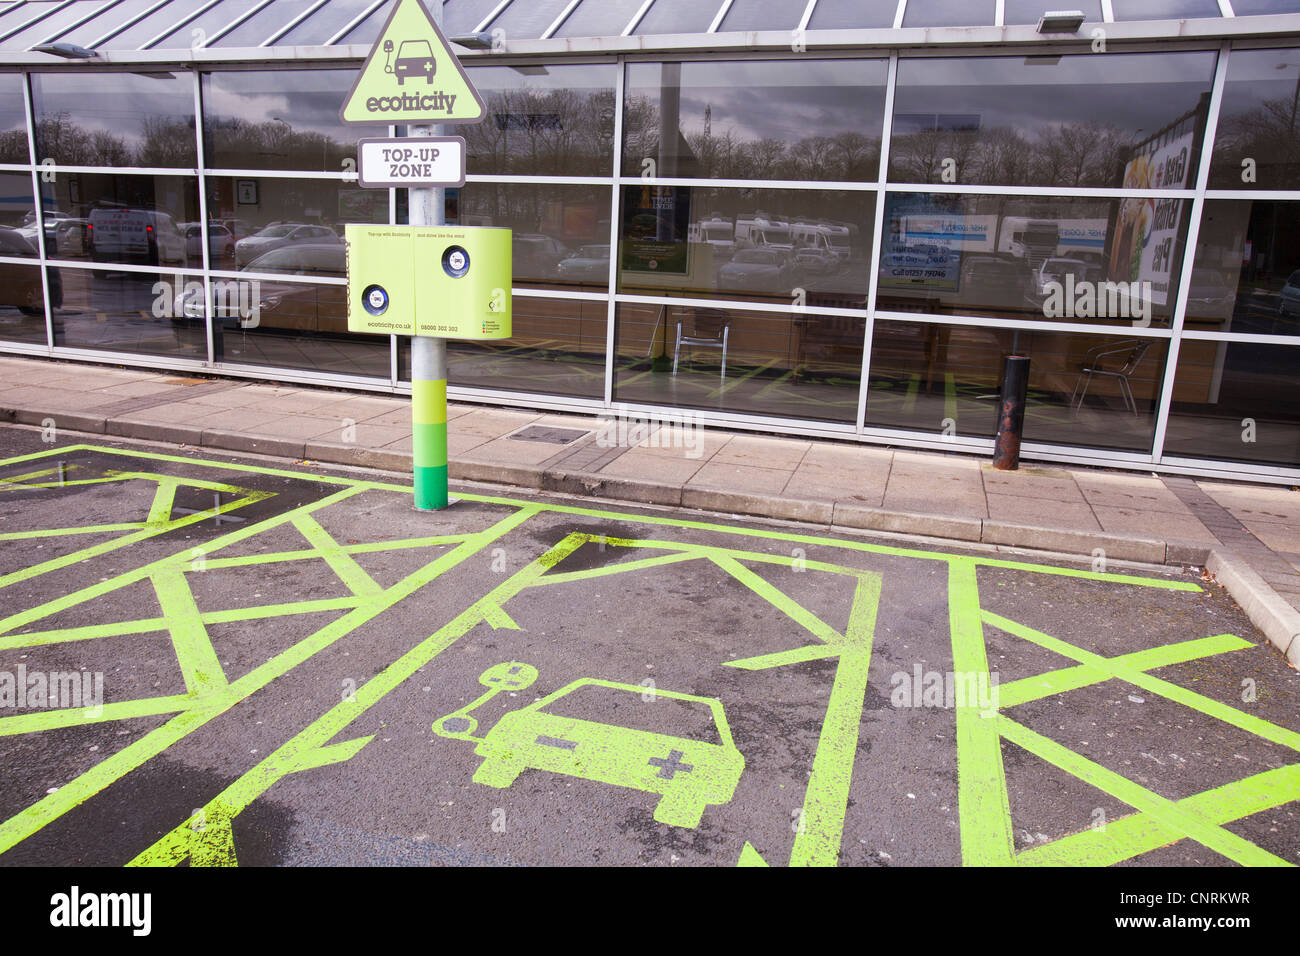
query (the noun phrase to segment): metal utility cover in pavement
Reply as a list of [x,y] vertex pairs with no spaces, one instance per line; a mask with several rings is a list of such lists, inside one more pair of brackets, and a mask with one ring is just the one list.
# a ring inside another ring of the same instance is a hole
[[532,425],[508,436],[509,439],[550,443],[560,445],[567,445],[591,433],[587,430],[560,428]]

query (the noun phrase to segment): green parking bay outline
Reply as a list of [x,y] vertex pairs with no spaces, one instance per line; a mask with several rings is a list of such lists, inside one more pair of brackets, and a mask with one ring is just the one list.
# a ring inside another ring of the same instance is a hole
[[[266,495],[238,487],[239,474],[296,478],[338,489],[318,500],[237,528],[198,548],[183,551],[0,619],[0,650],[149,632],[170,634],[187,693],[108,704],[95,710],[52,710],[0,718],[0,737],[149,715],[171,715],[167,721],[0,824],[0,853],[5,852],[255,692],[539,514],[567,514],[658,529],[688,529],[726,535],[735,547],[572,533],[477,600],[324,713],[130,862],[134,865],[231,865],[238,862],[230,822],[283,777],[351,759],[373,736],[337,740],[352,722],[481,622],[495,629],[518,629],[506,606],[521,591],[702,559],[720,568],[808,632],[807,645],[722,664],[751,671],[831,658],[837,665],[804,799],[804,824],[795,835],[788,862],[793,865],[837,864],[862,716],[881,579],[874,572],[807,559],[807,569],[850,577],[856,588],[846,628],[840,632],[752,570],[755,564],[789,564],[791,557],[744,549],[747,538],[946,563],[949,585],[949,616],[954,672],[988,673],[984,627],[992,627],[1073,660],[1075,664],[1000,686],[997,713],[982,713],[979,701],[958,701],[955,709],[961,854],[965,865],[1099,865],[1117,863],[1187,838],[1243,865],[1291,865],[1224,825],[1300,798],[1300,762],[1266,771],[1177,801],[1164,798],[1006,716],[1008,707],[1116,679],[1298,752],[1300,734],[1151,675],[1156,668],[1255,646],[1227,633],[1106,658],[981,608],[976,573],[981,565],[1173,591],[1200,592],[1192,582],[1043,566],[979,556],[945,554],[809,535],[466,494],[461,499],[514,509],[480,532],[342,545],[313,516],[365,491],[410,496],[410,486],[76,444],[0,461],[7,467],[82,452],[225,471],[222,483],[133,469],[68,480],[68,469],[44,467],[0,479],[0,488],[55,488],[76,482],[155,481],[157,486],[147,521],[2,534],[0,540],[118,532],[122,535],[0,577],[0,597],[8,586],[213,516],[214,510],[171,517],[177,488],[193,487],[236,496],[219,510],[227,513]],[[1134,808],[1110,823],[1016,852],[1000,743],[1003,738]],[[352,593],[347,597],[200,613],[185,576],[197,568],[240,567],[321,558]],[[323,610],[342,611],[340,616],[235,681],[226,678],[206,630],[208,624],[279,617]],[[141,581],[151,582],[164,613],[162,617],[19,634],[14,632],[43,618]],[[436,546],[452,547],[385,589],[358,565],[355,554]],[[222,558],[221,551],[266,531],[296,527],[310,547],[295,551]],[[564,571],[563,562],[585,543],[600,540],[608,547],[636,549],[647,556],[589,569]],[[745,843],[739,865],[767,865],[757,849]]]

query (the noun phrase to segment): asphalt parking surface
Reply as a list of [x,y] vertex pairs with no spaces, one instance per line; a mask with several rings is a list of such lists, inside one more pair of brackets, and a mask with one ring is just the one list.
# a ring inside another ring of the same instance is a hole
[[0,865],[172,865],[458,864],[755,865],[1153,864],[1193,866],[1300,862],[1300,681],[1222,590],[1195,572],[1056,562],[1005,552],[952,550],[814,528],[475,488],[442,513],[415,512],[408,488],[391,476],[134,444],[45,442],[39,429],[0,428],[0,759],[8,770],[0,796]]

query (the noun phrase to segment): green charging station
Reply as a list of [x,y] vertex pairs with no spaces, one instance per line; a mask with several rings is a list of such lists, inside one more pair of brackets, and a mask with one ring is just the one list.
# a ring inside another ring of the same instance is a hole
[[348,289],[348,330],[354,332],[411,335],[474,340],[504,339],[511,337],[512,321],[511,277],[512,263],[511,230],[491,227],[365,225],[346,225]]

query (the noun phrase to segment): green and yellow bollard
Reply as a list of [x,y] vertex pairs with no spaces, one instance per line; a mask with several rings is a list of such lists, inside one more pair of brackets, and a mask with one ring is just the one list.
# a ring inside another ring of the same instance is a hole
[[418,510],[434,510],[447,507],[449,499],[448,485],[446,339],[422,336],[412,338],[412,407],[414,500]]

